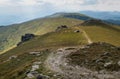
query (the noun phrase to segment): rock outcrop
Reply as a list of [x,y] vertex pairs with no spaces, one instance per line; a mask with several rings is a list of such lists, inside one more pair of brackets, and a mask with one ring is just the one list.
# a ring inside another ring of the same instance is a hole
[[58,26],[56,30],[56,32],[57,32],[63,29],[67,29],[69,27],[66,25],[60,25],[62,26]]
[[33,34],[28,33],[24,35],[21,37],[21,42],[18,43],[17,46],[21,45],[22,43],[28,41],[36,36]]
[[68,57],[71,59],[70,62],[71,63],[76,64],[82,66],[84,66],[89,69],[94,70],[101,71],[99,70],[114,71],[120,71],[120,61],[119,63],[120,59],[120,54],[119,54],[120,52],[119,47],[114,46],[110,44],[102,42],[97,42],[99,43],[92,43],[88,45],[87,45],[83,48],[82,48],[75,52],[70,54]]

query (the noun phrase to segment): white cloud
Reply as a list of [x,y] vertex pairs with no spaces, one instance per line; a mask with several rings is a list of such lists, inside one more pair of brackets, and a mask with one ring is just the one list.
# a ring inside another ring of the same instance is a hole
[[98,0],[98,4],[95,4],[93,7],[91,4],[91,9],[94,10],[94,6],[96,10],[105,11],[120,11],[120,0]]
[[0,0],[0,6],[6,6],[7,4],[7,6],[11,5],[16,6],[16,5],[23,6],[30,6],[43,4],[48,3],[53,5],[55,6],[59,5],[58,6],[64,5],[65,7],[66,3],[68,5],[75,4],[73,5],[78,4],[82,4],[87,0],[68,0],[70,1],[66,0]]
[[8,5],[12,3],[11,2],[10,0],[0,0],[0,6]]
[[33,6],[42,4],[42,1],[38,0],[22,0],[18,2],[19,5],[26,6]]
[[[3,17],[1,18],[0,18],[0,22],[3,22],[4,25],[4,21],[7,22],[5,21],[10,21],[11,24],[11,21],[7,19],[10,19],[13,20],[13,17],[15,22],[19,22],[28,20],[44,16],[57,12],[78,12],[82,10],[86,10],[103,11],[120,11],[120,0],[0,0],[0,17]],[[12,19],[11,18],[12,16]],[[20,21],[17,21],[18,20]]]
[[38,6],[41,10],[44,6],[45,7],[49,5],[49,9],[51,7],[53,9],[57,11],[72,11],[87,10],[100,10],[104,11],[106,10],[110,11],[117,10],[115,11],[120,11],[120,0],[114,0],[116,1],[110,0],[0,0],[0,7],[9,7],[7,8],[19,6],[25,7],[29,6],[27,7],[34,7]]

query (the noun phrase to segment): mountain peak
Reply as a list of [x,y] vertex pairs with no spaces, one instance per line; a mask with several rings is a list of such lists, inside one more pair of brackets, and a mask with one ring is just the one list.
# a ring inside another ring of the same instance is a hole
[[48,17],[53,17],[51,18],[56,17],[60,17],[71,18],[75,19],[84,20],[92,19],[92,18],[86,15],[79,13],[71,13],[59,12],[61,13],[56,13]]

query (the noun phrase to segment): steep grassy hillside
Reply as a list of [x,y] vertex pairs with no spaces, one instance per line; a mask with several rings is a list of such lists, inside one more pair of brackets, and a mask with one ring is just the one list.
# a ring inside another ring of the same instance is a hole
[[[25,42],[19,46],[1,55],[0,56],[0,79],[22,79],[26,77],[26,76],[25,72],[31,67],[32,63],[39,60],[39,61],[44,62],[46,57],[48,56],[50,51],[49,50],[49,49],[54,50],[57,48],[62,47],[73,46],[77,46],[84,45],[88,43],[86,38],[84,36],[82,32],[77,32],[79,33],[74,32],[74,31],[79,29],[74,28],[66,28],[68,29],[63,29],[59,31],[55,32],[51,32],[43,35],[41,36],[37,36],[33,39],[27,42]],[[39,72],[44,73],[49,75],[53,73],[48,73],[48,71],[44,69],[44,64],[42,64],[41,66],[40,64],[40,68]],[[29,54],[31,52],[44,52],[38,56],[34,54],[33,55]],[[53,78],[50,79],[57,79],[53,77]],[[17,56],[17,58],[13,58],[16,56]],[[12,59],[10,58],[13,57]]]
[[81,23],[83,21],[79,20],[73,19],[61,17],[55,17],[53,18],[46,18],[38,19],[27,22],[20,24],[11,25],[6,27],[0,28],[0,52],[6,51],[6,50],[11,48],[15,46],[20,40],[20,37],[26,33],[32,33],[37,35],[41,35],[55,30],[58,26],[63,25],[73,26],[73,25]]
[[79,28],[81,28],[86,31],[86,32],[93,42],[105,42],[118,46],[120,46],[120,36],[119,38],[120,33],[120,29],[118,28],[116,28],[116,26],[107,27],[106,29],[106,27],[96,26],[82,26]]

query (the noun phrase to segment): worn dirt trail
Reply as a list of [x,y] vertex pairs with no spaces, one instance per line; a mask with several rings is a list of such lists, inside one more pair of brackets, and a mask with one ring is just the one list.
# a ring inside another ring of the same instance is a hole
[[83,33],[89,44],[94,43],[92,41],[86,32],[82,29],[78,27],[74,27],[77,29],[83,32]]
[[93,43],[85,31],[81,31],[85,34],[84,35],[88,41],[89,44]]
[[111,73],[105,72],[101,72],[97,73],[99,72],[94,72],[90,70],[83,67],[69,65],[68,63],[68,59],[67,61],[66,56],[73,52],[74,52],[78,49],[66,50],[66,48],[62,48],[60,49],[59,49],[56,51],[50,54],[45,63],[47,68],[56,73],[58,73],[65,79],[120,79],[120,72],[116,72],[112,73],[111,71]]

